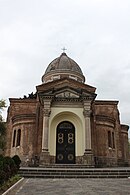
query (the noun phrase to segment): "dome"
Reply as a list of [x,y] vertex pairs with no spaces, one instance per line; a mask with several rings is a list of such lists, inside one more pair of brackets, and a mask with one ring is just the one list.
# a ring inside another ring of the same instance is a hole
[[80,82],[84,82],[85,81],[85,77],[84,77],[81,69],[77,63],[73,60],[67,56],[65,52],[64,52],[60,55],[61,56],[57,58],[52,61],[48,66],[46,70],[44,76],[43,74],[42,80],[44,83],[47,82],[52,81],[57,79],[66,78],[68,77],[72,79],[76,80]]

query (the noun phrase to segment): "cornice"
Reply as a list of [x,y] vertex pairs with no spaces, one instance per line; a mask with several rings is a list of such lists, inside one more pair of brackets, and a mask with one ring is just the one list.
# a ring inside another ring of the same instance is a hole
[[95,87],[82,83],[79,82],[69,78],[62,78],[64,79],[55,80],[51,82],[41,84],[41,85],[36,86],[38,92],[43,91],[43,92],[49,89],[57,89],[62,87],[63,86],[70,86],[77,89],[77,85],[79,89],[82,89],[87,90],[92,93],[94,93],[96,89]]
[[36,114],[20,114],[22,115],[17,115],[12,117],[12,122],[14,123],[18,121],[25,120],[34,120],[36,118]]
[[39,95],[41,103],[45,103],[43,102],[47,100],[53,102],[81,102],[89,100],[90,101],[94,101],[92,100],[96,97],[92,96],[82,96],[84,97],[81,96],[77,98],[71,97],[56,97],[52,95],[47,95],[49,96],[40,94]]
[[10,103],[36,103],[38,101],[36,99],[32,99],[26,98],[27,99],[21,98],[9,98]]
[[96,115],[95,118],[96,118],[96,122],[106,122],[110,124],[112,124],[112,126],[115,126],[115,119],[114,118],[103,115]]
[[119,102],[120,101],[110,100],[95,100],[94,103],[96,105],[117,105]]

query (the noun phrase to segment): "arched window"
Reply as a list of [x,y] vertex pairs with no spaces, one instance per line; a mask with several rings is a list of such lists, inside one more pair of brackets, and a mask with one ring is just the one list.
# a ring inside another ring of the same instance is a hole
[[17,143],[16,147],[19,146],[20,146],[21,138],[21,129],[18,129],[17,136]]
[[108,131],[108,147],[109,147],[113,149],[115,149],[115,137],[114,132]]
[[115,148],[115,139],[114,132],[112,132],[112,136],[113,148]]
[[110,130],[109,132],[108,130],[108,147],[112,148],[111,133]]
[[16,133],[16,130],[14,130],[13,138],[13,142],[12,147],[15,147]]

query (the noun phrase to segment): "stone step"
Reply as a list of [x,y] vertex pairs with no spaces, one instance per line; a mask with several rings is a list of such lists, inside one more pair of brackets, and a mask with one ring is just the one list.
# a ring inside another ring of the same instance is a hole
[[84,168],[95,168],[92,166],[90,167],[90,165],[74,164],[53,164],[49,165],[41,165],[38,167],[43,168],[81,168],[79,169]]
[[21,176],[31,178],[29,177],[36,178],[72,178],[128,178],[130,175],[130,169],[126,168],[127,169],[95,169],[97,168],[92,169],[88,169],[84,168],[80,169],[79,167],[74,169],[75,168],[69,168],[71,167],[65,168],[58,167],[56,168],[36,168],[32,167],[34,168],[20,168],[19,173]]
[[27,174],[29,175],[21,175],[22,177],[29,178],[128,178],[128,175],[34,175],[30,174],[32,175]]
[[93,174],[98,175],[128,175],[129,177],[130,173],[130,172],[71,172],[73,171],[69,172],[64,172],[66,171],[62,172],[56,172],[58,171],[53,172],[51,171],[41,172],[30,172],[22,171],[24,172],[19,171],[19,174],[28,175],[26,174],[35,175],[39,175],[37,174],[42,175],[57,175],[55,174],[60,175],[95,175]]

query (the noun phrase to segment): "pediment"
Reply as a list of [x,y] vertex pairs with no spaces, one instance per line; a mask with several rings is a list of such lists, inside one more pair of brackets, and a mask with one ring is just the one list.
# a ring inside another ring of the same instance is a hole
[[41,97],[48,98],[53,98],[51,97],[55,98],[66,99],[64,98],[71,99],[80,99],[78,98],[83,99],[85,98],[90,99],[95,99],[96,95],[95,93],[91,93],[87,91],[84,91],[80,89],[75,89],[68,87],[63,87],[65,88],[56,89],[52,89],[42,92],[38,93]]
[[96,88],[87,84],[81,83],[77,81],[70,79],[59,79],[61,80],[56,80],[52,82],[46,83],[44,83],[36,87],[37,89],[37,91],[46,91],[52,89],[58,89],[66,87],[70,87],[76,89],[87,90],[89,92],[95,93]]
[[69,87],[65,87],[65,88],[56,89],[52,89],[39,93],[45,96],[49,96],[50,95],[51,96],[63,98],[64,97],[79,98],[81,95],[81,91],[77,91],[74,89],[70,89]]
[[70,90],[66,90],[68,89],[64,90],[61,90],[55,93],[55,97],[64,98],[79,98],[80,96],[80,94],[75,92],[76,91]]
[[90,98],[95,99],[96,96],[95,91],[96,88],[93,87],[85,84],[83,83],[79,83],[79,82],[68,79],[64,79],[64,80],[55,81],[50,83],[46,83],[39,86],[37,86],[37,91],[39,95],[43,97],[48,96],[58,98]]

